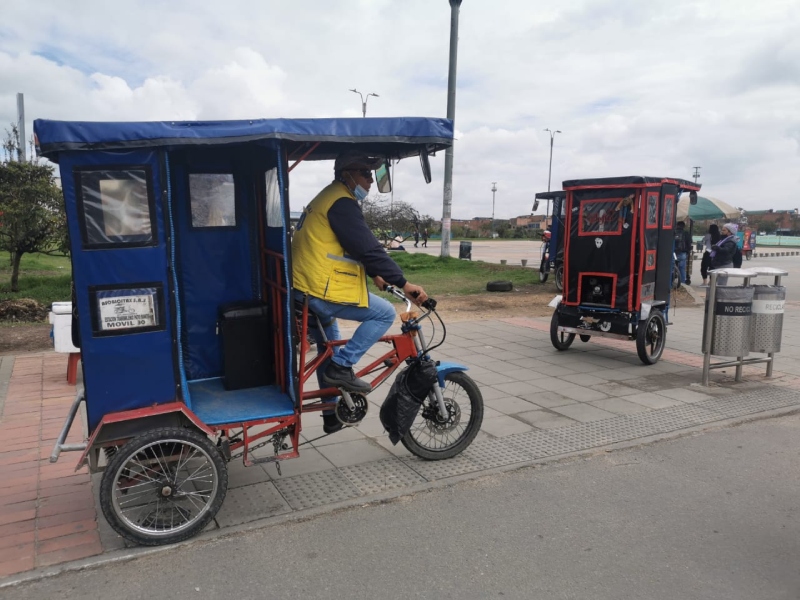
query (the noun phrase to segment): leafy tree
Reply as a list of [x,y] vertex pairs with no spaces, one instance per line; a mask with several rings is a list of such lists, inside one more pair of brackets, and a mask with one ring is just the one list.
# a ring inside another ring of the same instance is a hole
[[404,240],[413,236],[414,231],[423,227],[419,213],[408,203],[395,200],[392,205],[389,196],[380,194],[373,198],[368,198],[363,201],[362,208],[367,224],[376,234],[381,241],[388,246],[389,242],[398,235],[402,236]]
[[19,291],[19,266],[23,253],[67,254],[68,247],[65,208],[61,192],[54,180],[52,167],[34,160],[30,162],[14,161],[15,154],[19,158],[19,136],[16,126],[12,125],[3,144],[4,156],[0,166],[0,249],[10,252],[12,269],[11,292]]

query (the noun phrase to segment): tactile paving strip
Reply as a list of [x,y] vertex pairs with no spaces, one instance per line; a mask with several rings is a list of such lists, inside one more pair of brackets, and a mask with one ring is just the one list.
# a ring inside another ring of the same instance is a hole
[[229,490],[221,509],[215,517],[220,527],[225,527],[291,512],[292,508],[278,492],[273,484],[268,482],[241,487]]
[[416,458],[405,458],[401,459],[406,465],[429,481],[444,479],[448,477],[481,470],[484,468],[477,463],[472,461],[462,453],[452,458],[438,461],[432,461]]
[[721,413],[726,419],[800,404],[800,393],[790,390],[772,388],[730,397],[718,397],[695,403],[699,407]]
[[548,435],[564,443],[574,450],[582,450],[607,445],[614,442],[614,438],[609,435],[607,431],[600,426],[601,422],[595,422],[583,423],[547,430]]
[[299,510],[327,504],[360,496],[359,490],[338,470],[334,469],[277,480],[275,484],[278,490],[294,510]]
[[481,469],[486,469],[509,465],[521,462],[525,462],[531,459],[530,454],[506,442],[505,439],[497,439],[493,440],[486,440],[474,443],[467,448],[463,454],[472,461],[479,465]]
[[401,460],[394,458],[390,458],[364,464],[345,467],[339,469],[351,483],[357,487],[362,494],[374,494],[387,490],[401,488],[427,482],[424,478],[408,467]]
[[539,430],[513,435],[505,438],[510,443],[528,454],[533,459],[549,457],[576,451],[578,449],[569,443],[565,437],[553,436],[549,435],[547,431]]

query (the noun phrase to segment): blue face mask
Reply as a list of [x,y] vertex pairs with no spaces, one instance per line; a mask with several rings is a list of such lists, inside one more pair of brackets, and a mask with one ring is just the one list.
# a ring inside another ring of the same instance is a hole
[[359,202],[363,201],[367,197],[368,193],[363,187],[356,183],[356,187],[353,191],[354,195]]

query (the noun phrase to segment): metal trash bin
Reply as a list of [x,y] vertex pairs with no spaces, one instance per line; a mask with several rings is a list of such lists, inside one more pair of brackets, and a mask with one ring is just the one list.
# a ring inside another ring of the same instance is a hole
[[472,241],[461,241],[459,249],[459,259],[464,259],[471,260],[471,253]]
[[[750,351],[750,338],[751,316],[753,300],[753,287],[730,286],[721,286],[716,288],[716,293],[711,334],[710,354],[718,356],[739,357],[747,356]],[[703,349],[707,347],[706,334],[704,329]],[[706,304],[706,315],[709,310],[708,302]]]
[[752,312],[750,330],[750,341],[749,348],[750,352],[767,353],[773,353],[780,352],[786,290],[785,286],[763,285],[755,285],[753,289]]

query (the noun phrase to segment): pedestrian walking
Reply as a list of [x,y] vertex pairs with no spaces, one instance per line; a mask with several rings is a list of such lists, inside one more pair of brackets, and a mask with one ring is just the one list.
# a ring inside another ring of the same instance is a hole
[[712,246],[718,243],[721,237],[719,227],[715,224],[711,224],[703,239],[703,254],[701,260],[701,273],[703,285],[707,285],[708,271],[711,265],[711,256]]
[[419,239],[420,236],[418,228],[417,230],[416,228],[413,235],[414,239],[414,247],[418,247]]
[[427,247],[427,243],[429,236],[429,234],[427,228],[425,228],[422,235],[422,241],[423,239],[422,247]]

